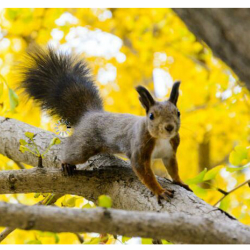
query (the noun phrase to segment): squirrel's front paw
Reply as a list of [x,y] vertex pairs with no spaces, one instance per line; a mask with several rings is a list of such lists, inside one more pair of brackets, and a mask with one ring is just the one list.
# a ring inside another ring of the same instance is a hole
[[174,197],[174,190],[167,189],[163,189],[165,190],[160,194],[158,196],[158,203],[161,204],[161,199],[163,199],[167,201],[168,201],[172,200],[170,199]]
[[62,171],[63,171],[65,175],[72,176],[74,171],[75,169],[76,171],[76,167],[75,165],[71,165],[66,163],[62,163]]
[[173,184],[179,185],[180,186],[184,188],[189,191],[193,192],[189,187],[189,186],[182,182],[174,181],[173,180]]

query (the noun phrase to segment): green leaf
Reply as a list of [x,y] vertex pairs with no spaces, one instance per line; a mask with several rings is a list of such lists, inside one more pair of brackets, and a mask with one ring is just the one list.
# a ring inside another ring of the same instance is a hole
[[227,167],[226,170],[231,173],[233,172],[240,171],[246,168],[250,167],[250,163],[249,163],[245,165],[244,166],[235,168],[236,167]]
[[48,195],[47,195],[43,202],[43,204],[48,205],[49,205],[51,201],[55,195],[54,194],[50,194]]
[[122,243],[124,243],[131,239],[131,237],[122,236]]
[[193,190],[194,194],[200,198],[205,199],[207,196],[208,190],[203,188],[202,188],[196,184],[190,184],[190,185],[189,187]]
[[143,238],[141,239],[142,243],[143,244],[152,244],[152,239],[150,238]]
[[27,147],[23,145],[20,145],[19,149],[22,153],[29,152],[37,156],[40,156],[34,152]]
[[112,205],[112,200],[110,196],[102,195],[98,197],[98,205],[101,207],[110,208]]
[[219,166],[215,167],[208,171],[205,175],[203,179],[205,181],[214,179],[219,172],[223,167],[224,166]]
[[30,139],[33,139],[34,135],[34,133],[29,132],[25,132],[25,136]]
[[232,152],[231,153],[229,157],[229,161],[232,165],[237,166],[241,164],[243,160],[248,158],[248,151],[246,147],[242,146],[236,146]]
[[17,17],[20,12],[20,10],[16,9],[12,9],[8,8],[7,10],[6,8],[6,14],[8,18],[12,21],[14,21]]
[[26,241],[25,244],[41,244],[43,243],[39,240],[29,240],[31,241]]
[[223,210],[223,211],[227,211],[230,207],[230,198],[231,197],[227,196],[220,202],[219,208]]
[[59,236],[57,236],[59,235],[55,233],[54,236],[55,240],[55,244],[58,244],[60,240]]
[[19,140],[20,144],[24,146],[28,144],[24,139],[20,139],[20,142]]
[[19,103],[18,101],[18,97],[16,93],[10,88],[9,89],[9,93],[10,107],[12,112],[16,107],[17,107]]
[[197,184],[203,182],[204,177],[207,172],[207,168],[204,169],[204,170],[195,177],[190,179],[186,180],[186,184],[190,185],[191,184]]
[[49,147],[50,146],[57,145],[61,143],[61,140],[59,138],[55,137],[51,140]]
[[172,243],[171,243],[166,240],[162,240],[162,244],[174,244]]
[[87,209],[94,208],[88,203],[83,206],[82,205],[82,209]]
[[19,149],[22,153],[26,152],[30,152],[33,153],[30,149],[22,145],[20,145]]
[[63,206],[68,207],[75,207],[76,200],[80,198],[76,197],[70,197],[69,199],[65,199],[62,203]]
[[34,198],[38,198],[41,194],[42,193],[35,193],[34,196]]

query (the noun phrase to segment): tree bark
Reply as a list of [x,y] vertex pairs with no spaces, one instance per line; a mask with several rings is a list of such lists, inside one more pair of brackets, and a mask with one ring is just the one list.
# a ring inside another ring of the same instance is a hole
[[[63,197],[63,194],[50,194],[50,198],[48,201],[46,198],[43,200],[37,203],[36,205],[45,205],[44,202],[47,202],[46,205],[50,205],[55,203],[62,195]],[[1,232],[0,233],[0,242],[2,242],[9,234],[13,232],[16,228],[8,227],[7,227]]]
[[[175,190],[175,197],[169,202],[164,201],[159,205],[156,198],[138,179],[134,174],[129,163],[110,155],[103,155],[97,156],[89,160],[87,164],[77,166],[76,174],[72,177],[64,176],[61,170],[57,168],[60,166],[60,149],[63,145],[59,144],[51,148],[43,161],[44,168],[38,168],[7,171],[0,171],[0,194],[17,193],[25,193],[36,192],[73,194],[80,195],[92,201],[96,202],[99,196],[103,194],[109,195],[112,199],[113,203],[112,208],[129,210],[167,212],[170,217],[178,213],[185,217],[194,216],[193,219],[199,218],[199,222],[195,221],[192,223],[203,223],[206,231],[210,232],[212,225],[220,225],[218,229],[224,227],[224,223],[233,228],[238,232],[232,232],[235,236],[237,242],[242,240],[237,236],[239,232],[246,231],[250,232],[249,228],[226,214],[217,208],[213,207],[197,197],[192,193],[178,186],[163,178],[157,178],[162,186]],[[20,139],[25,139],[24,133],[28,131],[32,132],[36,135],[34,139],[39,149],[43,151],[55,135],[54,134],[13,119],[7,119],[0,116],[0,153],[16,161],[32,165],[37,166],[38,161],[37,157],[28,152],[24,153],[18,151]],[[182,239],[181,230],[173,230],[175,236],[170,237],[179,237]],[[18,226],[8,222],[0,225],[9,227]],[[194,241],[190,239],[181,243],[189,243]],[[217,223],[207,223],[207,219]],[[65,138],[60,138],[63,144]],[[139,232],[132,236],[140,235]],[[155,231],[161,231],[154,227]],[[200,238],[200,244],[204,239]],[[65,219],[61,217],[62,222]],[[151,237],[155,238],[153,234]]]
[[250,63],[250,29],[249,31],[250,23],[250,9],[243,8],[241,9],[212,8],[214,9],[205,8],[201,9],[195,8],[193,9],[189,8],[175,8],[174,10],[180,17],[194,34],[208,45],[216,55],[232,68],[239,78],[244,82],[250,91],[250,73],[249,69]]
[[87,232],[108,233],[117,235],[123,235],[131,237],[135,236],[158,239],[167,239],[173,243],[212,244],[224,243],[231,244],[250,244],[250,231],[239,228],[235,225],[214,221],[208,218],[204,218],[197,216],[188,216],[178,213],[173,214],[149,212],[140,212],[111,209],[98,208],[94,209],[74,209],[53,207],[29,206],[9,204],[0,202],[0,213],[6,215],[0,217],[0,224],[6,226],[16,227],[28,230],[35,229],[44,231],[59,232]]

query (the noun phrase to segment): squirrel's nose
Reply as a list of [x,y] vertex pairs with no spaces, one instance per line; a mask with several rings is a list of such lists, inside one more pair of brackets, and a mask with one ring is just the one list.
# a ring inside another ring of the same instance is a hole
[[170,124],[165,127],[166,131],[171,132],[174,128],[174,126]]

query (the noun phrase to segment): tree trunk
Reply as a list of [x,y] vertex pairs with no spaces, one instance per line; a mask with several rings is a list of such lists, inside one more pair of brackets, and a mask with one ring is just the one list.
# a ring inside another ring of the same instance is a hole
[[246,85],[250,91],[250,73],[249,69],[250,63],[250,22],[250,9],[220,9],[216,8],[210,9],[207,8],[201,9],[176,8],[175,11],[195,35],[206,43],[211,48],[215,55],[222,59],[227,64],[232,68],[237,75]]

